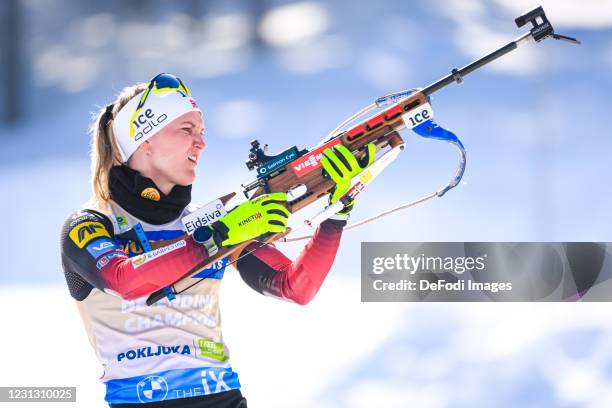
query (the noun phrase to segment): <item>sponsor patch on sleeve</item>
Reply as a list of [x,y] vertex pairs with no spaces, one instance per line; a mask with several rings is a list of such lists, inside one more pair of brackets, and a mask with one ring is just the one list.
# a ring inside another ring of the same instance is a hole
[[87,244],[96,238],[103,237],[111,238],[108,232],[102,223],[95,221],[86,221],[78,224],[70,230],[69,235],[71,239],[79,248],[83,248]]
[[94,259],[96,259],[102,255],[106,253],[110,252],[114,250],[118,250],[119,248],[111,239],[103,237],[104,238],[99,238],[92,241],[86,246],[87,251],[91,254]]
[[101,269],[109,263],[111,259],[121,255],[125,255],[123,252],[119,251],[113,251],[103,256],[97,261],[96,265],[97,269],[101,270]]

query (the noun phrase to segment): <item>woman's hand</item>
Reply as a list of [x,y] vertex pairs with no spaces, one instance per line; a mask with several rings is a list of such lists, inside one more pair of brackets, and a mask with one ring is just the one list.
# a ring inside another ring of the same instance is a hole
[[[321,160],[322,167],[336,184],[330,196],[329,203],[332,204],[339,200],[350,188],[352,178],[357,175],[373,163],[375,157],[376,147],[372,142],[366,146],[366,153],[361,159],[357,159],[344,145],[337,145],[324,151]],[[352,208],[353,202],[347,204],[339,214],[347,214]]]
[[280,192],[276,193],[266,194],[245,202],[233,209],[229,213],[213,224],[213,229],[217,231],[220,235],[222,240],[221,244],[225,246],[238,244],[258,237],[266,233],[282,233],[286,231],[289,213],[282,203],[287,202],[287,197],[285,193]]

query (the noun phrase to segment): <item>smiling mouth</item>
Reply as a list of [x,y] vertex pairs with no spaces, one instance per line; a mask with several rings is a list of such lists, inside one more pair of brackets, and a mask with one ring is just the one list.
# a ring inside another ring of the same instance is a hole
[[195,164],[197,164],[197,160],[196,156],[191,155],[193,156],[188,156],[188,160],[194,163]]

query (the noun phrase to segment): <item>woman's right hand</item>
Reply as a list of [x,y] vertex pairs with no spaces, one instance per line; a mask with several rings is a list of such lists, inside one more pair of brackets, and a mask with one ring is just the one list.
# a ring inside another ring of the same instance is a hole
[[212,225],[213,229],[217,231],[221,237],[223,246],[234,245],[253,239],[270,232],[277,233],[282,233],[286,231],[289,214],[283,203],[287,201],[286,193],[279,192],[277,193],[266,194],[245,202],[239,205]]

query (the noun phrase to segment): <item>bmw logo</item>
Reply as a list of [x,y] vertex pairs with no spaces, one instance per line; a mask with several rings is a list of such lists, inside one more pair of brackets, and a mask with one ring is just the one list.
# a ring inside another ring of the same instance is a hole
[[168,393],[168,387],[167,383],[163,377],[157,376],[149,376],[142,380],[137,384],[137,393],[139,400],[143,403],[151,402],[156,401],[161,401],[165,399]]

